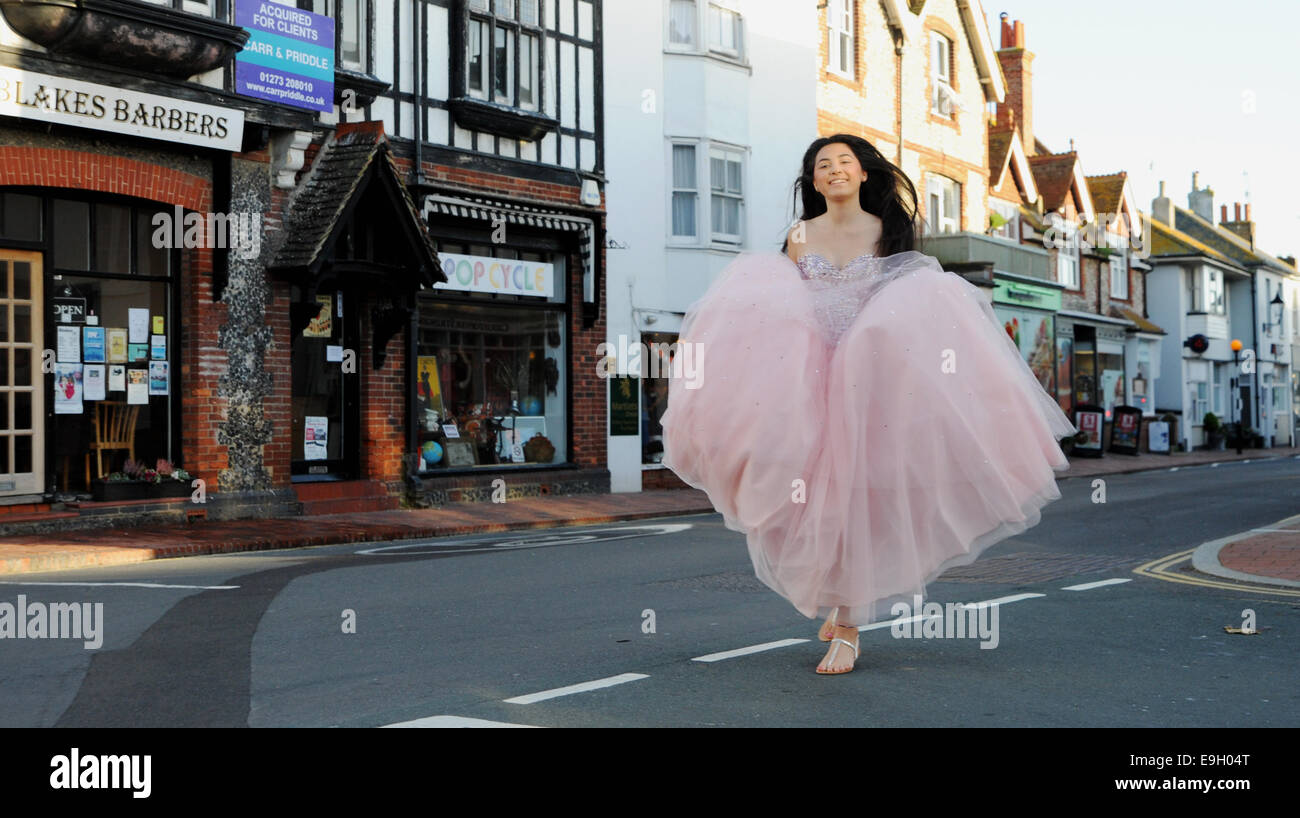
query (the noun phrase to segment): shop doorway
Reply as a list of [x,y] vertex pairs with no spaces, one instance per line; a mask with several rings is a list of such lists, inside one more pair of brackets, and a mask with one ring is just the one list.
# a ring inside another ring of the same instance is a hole
[[360,451],[360,379],[358,302],[352,289],[323,290],[307,296],[302,288],[294,287],[294,311],[312,310],[313,316],[307,326],[294,334],[291,356],[293,441],[291,471],[296,479],[350,479],[358,476]]
[[40,494],[44,491],[45,459],[41,454],[44,450],[44,389],[40,349],[43,337],[43,280],[42,257],[39,252],[0,250],[0,498]]

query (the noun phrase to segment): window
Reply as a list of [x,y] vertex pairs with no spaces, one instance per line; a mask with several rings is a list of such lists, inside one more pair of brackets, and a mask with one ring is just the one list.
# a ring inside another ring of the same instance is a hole
[[735,11],[716,4],[710,4],[709,11],[709,47],[710,51],[722,53],[739,59],[742,43],[741,16]]
[[1018,227],[1019,209],[1017,204],[990,199],[990,220],[989,235],[1018,242],[1019,236]]
[[669,20],[669,45],[678,46],[694,47],[696,43],[696,5],[695,0],[671,0]]
[[1051,223],[1058,238],[1057,257],[1057,270],[1058,282],[1070,289],[1080,289],[1079,270],[1080,266],[1079,253],[1078,230],[1076,224],[1063,218],[1058,214],[1052,214]]
[[[336,58],[339,65],[360,71],[367,71],[369,28],[369,18],[367,0],[297,0],[297,8],[335,18]],[[187,4],[193,0],[186,0]]]
[[960,224],[960,184],[942,175],[929,173],[925,176],[926,181],[928,220],[927,228],[930,233],[949,233],[958,231]]
[[742,172],[742,156],[739,152],[714,147],[710,152],[710,170],[712,239],[735,244],[741,241],[741,213],[743,201]]
[[1204,381],[1189,382],[1189,399],[1191,411],[1191,425],[1198,426],[1203,424],[1204,416],[1208,412],[1207,385]]
[[541,106],[539,77],[542,58],[540,0],[467,0],[469,15],[466,30],[465,59],[466,93],[470,96],[525,110],[539,110]]
[[1221,315],[1225,314],[1224,288],[1222,272],[1212,268],[1209,272],[1209,282],[1206,292],[1206,311],[1212,314]]
[[[668,46],[671,50],[715,54],[738,60],[743,59],[743,17],[733,6],[734,2],[713,2],[702,4],[692,0],[670,0],[668,14]],[[701,31],[705,32],[703,39],[696,35]]]
[[1127,300],[1129,296],[1128,289],[1128,275],[1127,240],[1123,236],[1108,232],[1107,236],[1108,246],[1111,250],[1108,260],[1110,275],[1110,296],[1116,299]]
[[830,0],[828,11],[829,44],[828,55],[828,67],[831,72],[853,79],[854,74],[854,43],[852,0]]
[[955,111],[956,96],[952,88],[952,67],[951,63],[952,47],[951,41],[942,34],[932,31],[930,40],[931,104],[933,114],[945,117],[952,117]]
[[698,193],[696,178],[696,151],[694,145],[673,144],[672,152],[672,237],[697,237],[696,216]]
[[1203,273],[1199,268],[1187,271],[1187,287],[1189,299],[1188,312],[1205,312],[1204,300]]

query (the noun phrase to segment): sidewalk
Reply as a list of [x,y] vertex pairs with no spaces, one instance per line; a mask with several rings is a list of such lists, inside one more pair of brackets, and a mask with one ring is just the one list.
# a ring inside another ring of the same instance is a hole
[[[0,576],[132,563],[162,558],[346,543],[428,538],[513,530],[594,524],[714,511],[704,492],[692,488],[635,493],[522,498],[503,503],[454,504],[439,509],[390,511],[133,528],[95,529],[52,534],[0,536]],[[1261,532],[1208,549],[1200,560],[1205,566],[1263,578],[1272,577],[1300,588],[1300,516],[1285,522],[1298,533]],[[1297,457],[1300,448],[1277,448],[1244,452],[1197,452],[1179,455],[1107,455],[1101,459],[1075,458],[1060,480],[1233,461]]]

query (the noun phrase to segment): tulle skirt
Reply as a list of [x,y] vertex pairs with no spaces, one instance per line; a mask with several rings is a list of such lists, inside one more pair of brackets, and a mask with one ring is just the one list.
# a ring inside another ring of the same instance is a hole
[[1058,442],[1077,430],[1039,383],[979,289],[919,252],[906,252],[878,260],[863,274],[845,282],[803,278],[785,254],[742,253],[685,314],[673,363],[663,427],[664,463],[689,485],[704,490],[729,529],[744,533],[757,577],[809,618],[843,605],[855,625],[889,618],[892,604],[925,594],[925,586],[948,568],[972,562],[991,545],[1038,524],[1043,506],[1061,496],[1054,477],[1069,466]]

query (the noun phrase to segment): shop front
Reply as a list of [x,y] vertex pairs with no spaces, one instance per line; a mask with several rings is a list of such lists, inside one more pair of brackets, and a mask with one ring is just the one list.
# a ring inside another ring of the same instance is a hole
[[[483,479],[503,472],[521,475],[515,483],[547,492],[562,492],[564,480],[586,481],[590,476],[555,473],[576,469],[574,441],[595,419],[574,417],[573,336],[583,303],[593,296],[591,272],[595,224],[587,217],[502,201],[431,194],[424,199],[429,231],[436,243],[444,282],[419,293],[412,347],[410,447],[417,455],[416,473],[427,496],[443,495],[450,487],[486,486]],[[581,404],[585,412],[591,401],[584,393]]]
[[1001,277],[996,277],[993,296],[993,309],[1009,336],[1018,348],[1029,367],[1049,395],[1058,396],[1058,376],[1055,314],[1061,304],[1060,289]]
[[[1065,389],[1058,390],[1058,401],[1072,418],[1075,407],[1082,405],[1101,406],[1105,423],[1113,421],[1115,407],[1132,405],[1131,377],[1126,377],[1128,330],[1133,326],[1130,322],[1087,313],[1060,311],[1057,317],[1057,349],[1063,363],[1057,367],[1064,384],[1068,384],[1070,404],[1064,403]],[[1143,379],[1144,388],[1150,379]],[[1103,429],[1104,441],[1107,430]]]

